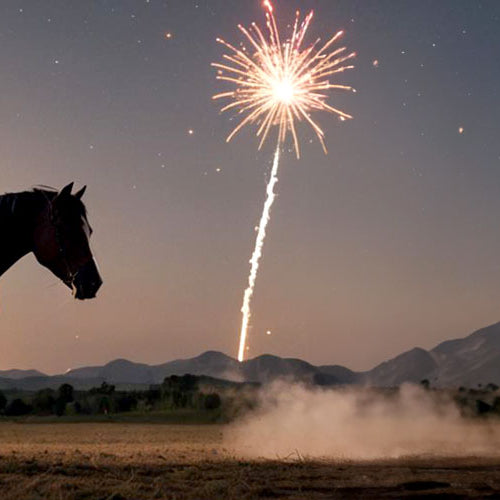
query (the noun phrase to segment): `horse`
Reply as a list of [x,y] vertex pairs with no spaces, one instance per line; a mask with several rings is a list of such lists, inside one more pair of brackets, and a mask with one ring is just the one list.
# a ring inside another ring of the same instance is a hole
[[72,194],[73,182],[59,191],[43,186],[37,187],[29,191],[0,195],[0,276],[24,256],[32,252],[40,264],[48,269],[68,287],[72,290],[75,298],[81,300],[94,298],[103,283],[89,245],[89,241],[92,231],[87,219],[87,212],[82,200],[87,186]]

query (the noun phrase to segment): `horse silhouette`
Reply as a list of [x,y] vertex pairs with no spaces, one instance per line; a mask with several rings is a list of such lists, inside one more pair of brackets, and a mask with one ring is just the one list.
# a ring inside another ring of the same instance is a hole
[[47,268],[67,286],[73,290],[74,297],[81,300],[94,298],[102,283],[98,270],[89,245],[89,240],[92,230],[88,222],[86,209],[81,200],[87,186],[72,195],[73,182],[59,191],[53,190],[42,187],[19,193],[11,193],[0,196],[0,276],[4,274],[11,266],[28,253],[33,252],[39,263]]

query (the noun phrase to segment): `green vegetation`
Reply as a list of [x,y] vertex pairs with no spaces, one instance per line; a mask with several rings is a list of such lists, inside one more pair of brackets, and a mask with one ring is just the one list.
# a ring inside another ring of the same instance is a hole
[[[100,386],[85,390],[78,391],[68,384],[62,384],[57,390],[44,389],[33,392],[15,390],[0,392],[0,416],[4,418],[16,418],[37,422],[51,422],[61,420],[68,422],[93,421],[184,423],[189,424],[223,423],[230,421],[258,406],[260,384],[238,383],[202,376],[187,375],[181,376],[172,376],[165,378],[162,384],[139,390],[117,390],[114,385],[103,382]],[[468,418],[485,417],[500,418],[500,387],[491,383],[474,388],[442,389],[432,387],[429,380],[425,379],[420,382],[420,386],[438,403],[452,400],[459,409],[463,416]],[[400,392],[398,387],[373,389],[373,394],[385,398],[393,398]],[[327,390],[339,390],[333,387]]]
[[34,392],[25,392],[13,391],[0,394],[0,414],[6,417],[34,417],[42,421],[49,421],[63,417],[67,421],[95,420],[142,421],[156,421],[176,423],[211,423],[227,421],[246,409],[253,407],[255,384],[241,384],[205,377],[189,375],[167,377],[161,385],[151,386],[145,390],[116,390],[115,386],[104,382],[99,386],[86,391],[78,391],[68,384],[61,385],[58,390],[44,389]]

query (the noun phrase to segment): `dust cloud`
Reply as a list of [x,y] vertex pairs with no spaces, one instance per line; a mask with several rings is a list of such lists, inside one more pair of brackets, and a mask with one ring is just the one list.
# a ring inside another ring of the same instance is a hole
[[427,391],[419,386],[403,385],[399,390],[385,391],[359,387],[334,389],[315,388],[283,383],[276,383],[261,391],[258,408],[230,426],[224,436],[225,444],[237,454],[251,458],[329,458],[351,460],[367,460],[416,456],[463,457],[500,455],[500,424],[493,420],[465,418],[450,397],[442,392]]

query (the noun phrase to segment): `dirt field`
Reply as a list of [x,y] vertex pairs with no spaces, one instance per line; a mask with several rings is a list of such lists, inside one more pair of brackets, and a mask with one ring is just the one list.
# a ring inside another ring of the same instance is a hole
[[146,499],[191,499],[201,500],[286,498],[295,499],[362,498],[414,498],[430,495],[440,498],[500,498],[500,459],[463,458],[459,459],[417,458],[363,463],[305,460],[299,454],[273,461],[251,461],[240,459],[223,445],[223,426],[182,426],[155,424],[95,424],[89,423],[59,424],[0,423],[0,495],[2,499]]

